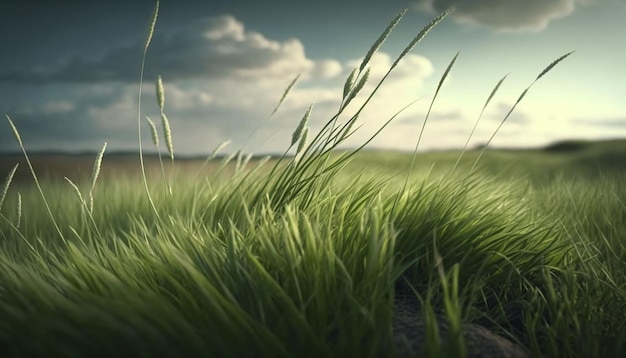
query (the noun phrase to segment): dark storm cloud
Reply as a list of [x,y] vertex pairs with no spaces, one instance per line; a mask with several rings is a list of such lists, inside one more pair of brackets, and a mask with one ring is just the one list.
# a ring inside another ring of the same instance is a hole
[[591,4],[600,0],[421,0],[417,3],[419,8],[434,11],[442,11],[453,6],[457,9],[452,15],[462,22],[478,24],[505,31],[540,31],[546,28],[550,21],[569,15],[575,10],[577,6]]
[[[70,91],[59,95],[54,99],[36,98],[16,104],[0,103],[0,109],[11,118],[18,130],[27,148],[37,147],[50,142],[96,142],[103,141],[115,134],[116,138],[122,137],[132,129],[132,112],[127,110],[135,104],[130,103],[119,111],[123,116],[110,117],[107,121],[95,117],[102,117],[111,112],[109,108],[120,108],[120,103],[124,104],[128,95],[118,86],[109,86],[109,88],[97,87],[76,89],[80,95]],[[17,150],[17,143],[5,117],[0,126],[0,150]],[[48,90],[61,92],[61,86],[51,86]],[[128,125],[125,131],[121,131],[119,127],[126,127],[125,121]]]
[[[316,69],[313,62],[306,59],[303,46],[300,41],[293,39],[282,42],[272,41],[258,33],[245,31],[243,24],[230,15],[224,15],[219,17],[199,19],[177,30],[161,33],[157,29],[148,52],[146,72],[146,77],[154,79],[158,73],[171,80],[185,79],[239,77],[244,78],[253,77],[262,73],[270,76],[313,70],[321,76],[328,72],[327,68],[337,67],[337,63],[320,63]],[[144,38],[136,41],[111,47],[102,54],[96,56],[83,54],[70,56],[57,60],[54,64],[28,68],[15,68],[0,72],[0,81],[25,83],[74,82],[92,82],[115,81],[129,82],[138,80],[138,69],[143,50]]]

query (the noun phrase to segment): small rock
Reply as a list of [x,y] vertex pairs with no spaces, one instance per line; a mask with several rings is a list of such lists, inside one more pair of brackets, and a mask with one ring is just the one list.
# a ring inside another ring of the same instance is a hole
[[[425,357],[426,326],[419,308],[419,304],[416,299],[399,298],[395,299],[395,309],[393,319],[394,342],[398,358]],[[495,334],[482,326],[474,324],[467,324],[462,326],[463,334],[468,358],[529,358],[528,353],[520,346],[502,337]],[[446,317],[437,316],[438,326],[441,343],[445,340],[449,328]]]

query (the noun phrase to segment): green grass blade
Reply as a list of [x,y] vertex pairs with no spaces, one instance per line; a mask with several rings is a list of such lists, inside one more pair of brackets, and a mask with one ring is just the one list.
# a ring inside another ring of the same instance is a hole
[[25,158],[36,185],[36,186],[41,197],[47,212],[54,225],[57,232],[62,241],[66,242],[65,238],[52,213],[52,211],[44,194],[39,181],[24,146],[20,135],[18,131],[10,117],[7,114],[6,117],[17,141],[20,148]]
[[18,162],[11,170],[7,176],[4,183],[2,188],[2,192],[0,194],[0,209],[1,211],[6,196],[14,175],[17,169],[18,169],[19,164]]
[[387,38],[391,32],[396,26],[408,10],[409,9],[405,9],[396,15],[396,16],[388,25],[383,32],[370,48],[363,59],[359,67],[359,73],[361,73],[367,65],[376,51],[380,48]]
[[141,105],[142,89],[145,65],[145,61],[148,48],[152,39],[158,15],[159,5],[159,0],[157,0],[155,5],[149,25],[148,31],[145,42],[141,64],[140,76],[138,94],[137,126],[138,143],[139,155],[142,179],[143,186],[151,208],[156,217],[160,217],[153,200],[148,186],[143,155],[141,128]]
[[436,26],[439,23],[447,16],[455,10],[451,7],[432,20],[432,21],[421,29],[421,30],[412,40],[405,48],[397,58],[392,65],[392,68],[396,67],[397,65],[417,44],[419,42],[428,34],[430,30]]

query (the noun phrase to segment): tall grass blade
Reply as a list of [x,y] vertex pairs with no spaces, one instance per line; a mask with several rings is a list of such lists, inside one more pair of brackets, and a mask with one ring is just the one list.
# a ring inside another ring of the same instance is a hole
[[170,125],[167,117],[165,113],[161,112],[162,125],[163,129],[163,134],[165,143],[172,162],[174,161],[174,152],[173,148],[172,135]]
[[309,131],[310,128],[308,126],[303,132],[300,139],[298,147],[296,153],[298,154],[302,152],[307,143]]
[[94,162],[92,173],[91,188],[90,190],[93,191],[95,187],[96,182],[99,176],[101,170],[102,160],[107,146],[107,142],[105,142],[102,147],[97,156]]
[[341,107],[341,110],[345,109],[345,108],[356,96],[362,89],[368,80],[369,78],[370,72],[370,68],[367,68],[365,72],[363,73],[359,79],[359,81],[354,88],[351,89],[347,98],[344,102]]
[[205,169],[209,162],[214,159],[221,150],[231,143],[230,139],[222,142],[215,147],[211,153],[205,160],[200,168],[196,177],[196,180],[199,179],[202,173]]
[[270,116],[271,117],[276,113],[286,98],[289,93],[295,85],[299,79],[301,75],[302,74],[298,74],[292,81],[285,90],[282,95],[279,101],[271,113]]
[[309,131],[309,127],[307,127],[303,132],[299,142],[294,160],[297,164],[298,163],[303,154],[302,152],[305,148],[307,144],[308,137]]
[[423,38],[427,35],[430,30],[440,22],[447,16],[454,11],[454,7],[450,7],[434,19],[428,24],[421,29],[421,30],[405,48],[398,57],[392,65],[392,68],[396,67],[400,60],[406,56],[417,44]]
[[146,116],[146,119],[150,128],[153,143],[156,149],[160,167],[163,178],[166,182],[169,194],[171,195],[172,193],[171,185],[167,181],[161,153],[159,146],[159,138],[157,129],[155,124],[150,117]]
[[[285,90],[282,95],[279,101],[268,117],[258,123],[254,129],[249,135],[245,141],[241,148],[243,151],[248,144],[250,140],[251,140],[255,133],[257,133],[263,122],[267,121],[273,117],[275,113],[276,113],[283,103],[287,96],[300,78],[301,74],[298,74],[290,83]],[[266,141],[269,137],[265,139]]]
[[155,215],[155,216],[159,217],[158,211],[151,196],[147,181],[145,166],[143,155],[141,128],[141,102],[143,81],[145,65],[146,54],[153,35],[158,15],[159,5],[159,0],[157,0],[154,8],[148,30],[144,47],[141,65],[138,95],[138,111],[137,115],[138,145],[142,180],[143,186],[151,208]]
[[482,117],[486,108],[496,93],[499,89],[504,80],[508,77],[508,74],[501,78],[492,91],[488,97],[476,121],[475,122],[473,127],[464,145],[463,149],[460,154],[452,168],[450,172],[451,173],[455,171],[468,147],[470,141],[473,136]]
[[17,195],[16,210],[16,218],[15,223],[14,225],[18,228],[20,227],[22,214],[22,197],[20,193],[18,191]]
[[241,168],[243,153],[241,149],[240,149],[236,152],[235,157],[235,173],[238,173]]
[[15,173],[18,168],[19,164],[18,162],[11,170],[7,176],[4,183],[2,188],[2,192],[0,194],[0,209],[1,211],[6,196],[11,183]]
[[165,103],[164,88],[163,83],[161,75],[159,75],[157,79],[156,85],[156,89],[157,103],[159,107],[159,109],[162,113],[164,110],[164,101]]
[[158,131],[157,131],[155,123],[152,121],[150,117],[147,116],[145,117],[149,125],[151,133],[152,141],[158,151],[159,143]]
[[346,80],[344,84],[342,99],[345,101],[346,97],[353,87],[355,82],[357,78],[358,69],[354,68]]
[[311,112],[313,105],[314,104],[311,104],[306,111],[304,115],[299,123],[297,127],[292,134],[291,146],[295,145],[300,139],[304,130],[304,129],[307,125]]
[[[426,125],[435,101],[442,86],[457,58],[460,52],[458,52],[454,57],[449,64],[441,77],[434,95],[429,106],[426,116],[422,125],[420,131],[413,153],[408,173],[406,175],[404,183],[400,192],[401,193],[405,191],[408,185],[409,179],[414,167],[418,149],[423,135],[424,130]],[[392,208],[392,212],[394,212],[399,199],[399,195],[397,195]]]
[[158,15],[159,7],[159,0],[157,0],[154,8],[153,11],[150,22],[144,46],[144,54],[146,53],[150,43],[151,42],[155,27]]
[[48,214],[52,221],[59,236],[64,243],[67,243],[65,238],[62,232],[59,227],[46,198],[44,194],[39,181],[24,146],[20,135],[18,131],[10,117],[6,115],[7,119],[20,148],[25,158],[36,185],[45,207]]
[[535,81],[539,80],[542,77],[550,71],[554,67],[559,63],[569,56],[575,52],[576,51],[572,51],[570,52],[565,54],[560,57],[552,62],[536,77]]
[[[414,152],[414,159],[416,154],[423,135],[424,130],[433,107],[435,101],[442,86],[457,58],[458,58],[459,52],[457,53],[447,67],[439,82],[436,90],[427,112],[426,117],[422,125],[418,138]],[[414,161],[413,159],[410,168],[411,171],[413,169]]]
[[90,205],[89,207],[90,213],[93,213],[93,191],[100,172],[103,156],[107,146],[106,141],[98,154],[94,163],[92,174],[91,186],[89,191]]
[[396,16],[389,24],[383,32],[370,48],[363,59],[360,65],[359,69],[359,73],[361,73],[365,67],[366,67],[374,53],[380,48],[391,32],[409,9],[404,9],[396,15]]
[[64,177],[64,178],[69,184],[79,200],[83,209],[85,210],[89,210],[86,202],[83,197],[81,192],[77,185],[70,179],[68,177]]
[[555,67],[559,63],[566,58],[571,55],[575,51],[572,51],[562,56],[555,60],[551,63],[543,70],[540,73],[536,78],[520,95],[514,104],[507,113],[482,149],[475,161],[471,169],[470,168],[470,173],[473,172],[479,161],[482,157],[485,151],[489,145],[493,140],[504,124],[508,119],[517,106],[536,82]]
[[217,145],[211,153],[207,160],[209,160],[213,159],[220,151],[231,143],[231,140],[226,140]]

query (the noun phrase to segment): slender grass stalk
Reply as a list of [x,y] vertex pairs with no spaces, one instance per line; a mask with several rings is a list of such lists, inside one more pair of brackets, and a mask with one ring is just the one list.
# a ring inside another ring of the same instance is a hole
[[423,136],[424,130],[433,107],[435,101],[438,96],[440,90],[457,58],[459,54],[458,52],[451,61],[444,72],[438,84],[437,88],[429,106],[426,116],[420,130],[413,154],[412,160],[409,169],[409,174],[407,174],[407,179],[403,188],[406,188],[406,184],[408,180],[408,177],[413,170],[418,148],[420,143]]
[[474,134],[486,108],[500,87],[503,82],[508,76],[508,75],[503,76],[496,85],[491,92],[482,108],[480,113],[466,141],[460,154],[452,168],[450,172],[451,174],[455,171],[459,164],[461,160],[469,145],[469,143]]
[[150,117],[146,116],[146,119],[150,128],[153,143],[156,149],[163,178],[166,182],[167,187],[170,194],[171,195],[172,194],[171,187],[169,183],[166,176],[161,153],[159,146],[159,138],[156,126]]
[[[258,131],[263,124],[271,119],[279,109],[282,105],[285,100],[298,81],[301,76],[301,72],[294,77],[294,78],[289,84],[286,88],[279,100],[277,104],[268,116],[262,121],[260,121],[248,136],[245,141],[240,150],[244,150],[247,145],[252,138]],[[266,141],[269,137],[265,139]]]
[[173,165],[174,161],[174,152],[173,147],[172,136],[170,127],[168,119],[165,113],[161,112],[162,125],[163,129],[164,140]]
[[97,180],[101,169],[102,159],[107,146],[106,141],[98,154],[95,160],[92,173],[92,177],[91,184],[89,192],[89,212],[93,214],[93,204],[94,200],[93,197],[93,193],[95,186]]
[[[368,70],[361,76],[356,87],[350,90],[346,101],[342,101],[339,111],[327,122],[312,140],[310,145],[303,152],[299,162],[298,170],[289,169],[281,173],[271,189],[272,194],[279,196],[272,198],[272,203],[279,207],[295,198],[306,186],[310,195],[318,186],[308,184],[311,180],[316,180],[326,174],[331,175],[328,168],[332,150],[346,139],[359,115],[369,103],[382,84],[399,63],[429,31],[452,11],[448,9],[424,27],[395,60],[393,64],[349,121],[339,128],[335,128],[336,121],[347,105],[348,99],[353,98],[363,86],[368,76]],[[385,33],[391,31],[402,17],[405,12],[401,13],[393,19],[387,28],[368,52],[370,59],[386,37]],[[260,203],[266,183],[252,203]],[[367,56],[358,69],[365,69],[369,60]],[[336,168],[345,163],[347,158],[343,157],[338,160],[339,164]],[[282,160],[278,160],[273,168],[277,168]],[[336,131],[342,134],[338,137],[334,135]],[[349,77],[346,83],[354,82]],[[347,83],[344,88],[348,87]]]
[[156,92],[157,102],[160,112],[164,111],[165,98],[164,93],[164,88],[163,84],[162,77],[159,75],[157,79],[156,86]]
[[235,160],[235,173],[237,173],[240,171],[243,158],[243,154],[241,149],[239,149],[235,154],[234,158]]
[[302,152],[302,150],[306,147],[307,143],[308,136],[310,128],[308,127],[306,127],[303,132],[299,140],[299,143],[296,152],[296,157],[299,157]]
[[362,61],[359,68],[359,72],[362,72],[369,62],[373,55],[380,48],[391,32],[396,26],[409,9],[404,9],[396,15],[396,16],[385,29],[383,32],[370,48]]
[[291,142],[290,147],[294,146],[300,139],[308,123],[309,118],[312,110],[313,104],[311,104],[306,111],[304,115],[296,128],[292,134],[292,138]]
[[76,184],[70,179],[68,177],[64,177],[64,178],[69,184],[79,200],[80,203],[82,208],[83,213],[90,212],[89,207],[87,203],[84,199],[80,190]]
[[275,107],[270,114],[269,117],[271,117],[276,113],[283,103],[287,96],[300,78],[301,74],[298,74],[290,83],[285,90],[282,95],[279,101]]
[[207,157],[198,171],[198,173],[195,180],[197,182],[198,178],[199,179],[209,162],[215,158],[220,151],[231,143],[231,141],[230,140],[226,140],[217,145],[213,150],[210,155],[207,156]]
[[[80,190],[76,184],[72,180],[67,177],[64,177],[76,195],[78,199],[81,206],[81,213],[83,216],[83,218],[89,218],[93,228],[95,231],[97,236],[102,240],[102,236],[93,216],[93,201],[92,188],[89,192],[90,201],[88,205],[86,201],[83,197]],[[86,244],[80,236],[76,235],[82,243],[82,244],[86,246]],[[97,174],[93,176],[97,179]],[[100,152],[103,153],[104,149]],[[92,182],[95,183],[95,181]],[[93,189],[93,183],[92,186]]]
[[[409,179],[414,167],[418,149],[423,135],[424,130],[432,109],[435,101],[438,96],[440,90],[457,58],[459,53],[456,54],[448,65],[441,78],[439,82],[423,123],[421,127],[420,131],[412,156],[411,163],[409,167],[409,171],[407,172],[403,186],[399,193],[403,193],[408,185]],[[391,210],[394,212],[401,194],[398,194],[395,200]],[[429,29],[425,31],[423,29],[422,32],[427,33]],[[413,48],[414,44],[406,48]]]
[[147,181],[144,162],[142,145],[141,126],[141,105],[142,89],[146,57],[148,48],[152,39],[158,15],[159,5],[159,0],[157,0],[155,5],[149,25],[148,31],[145,42],[141,64],[138,99],[137,127],[138,131],[138,143],[140,163],[143,185],[149,202],[155,216],[159,217],[158,211],[151,196]]
[[342,100],[346,98],[354,86],[356,79],[358,75],[358,69],[354,68],[346,80],[344,84],[342,99]]
[[[174,180],[175,171],[174,164],[174,154],[171,130],[168,119],[164,112],[165,98],[165,92],[162,78],[159,74],[156,84],[156,96],[161,118],[164,140],[167,149],[170,156],[172,168],[172,183]],[[163,176],[166,183],[166,187],[171,197],[172,194],[172,184],[168,182],[164,172],[160,152],[159,150],[159,159],[162,169]],[[153,122],[148,118],[149,123],[150,123],[153,140],[158,150],[158,136]]]
[[473,172],[476,166],[487,148],[501,128],[510,116],[513,111],[537,81],[550,71],[559,63],[576,51],[572,51],[565,54],[555,60],[551,63],[545,68],[540,73],[536,78],[520,95],[514,104],[499,124],[495,131],[494,131],[485,145],[484,145],[475,161],[470,170],[470,173]]
[[19,163],[18,162],[11,170],[7,176],[4,183],[2,188],[2,192],[0,194],[0,209],[1,211],[6,196],[14,175],[19,165]]
[[18,191],[17,195],[16,208],[16,217],[14,225],[19,229],[20,227],[22,215],[22,197],[20,193]]
[[49,205],[33,167],[24,146],[20,135],[18,131],[10,117],[7,114],[6,117],[17,141],[20,148],[25,158],[38,190],[48,214],[53,223],[54,226],[62,241],[66,244],[68,244],[55,218]]

